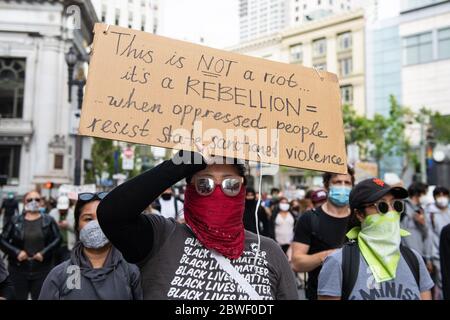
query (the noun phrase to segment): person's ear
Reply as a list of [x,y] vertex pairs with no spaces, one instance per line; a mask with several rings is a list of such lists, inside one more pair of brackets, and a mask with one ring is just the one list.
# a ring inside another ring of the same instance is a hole
[[361,223],[365,218],[365,214],[358,209],[355,209],[355,213],[357,218]]

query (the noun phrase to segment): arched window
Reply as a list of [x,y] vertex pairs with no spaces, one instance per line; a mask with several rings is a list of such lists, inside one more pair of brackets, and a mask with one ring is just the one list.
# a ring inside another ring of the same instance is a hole
[[6,58],[0,57],[0,117],[5,118],[22,118],[23,112],[23,99],[24,93],[25,71],[25,59],[11,58]]

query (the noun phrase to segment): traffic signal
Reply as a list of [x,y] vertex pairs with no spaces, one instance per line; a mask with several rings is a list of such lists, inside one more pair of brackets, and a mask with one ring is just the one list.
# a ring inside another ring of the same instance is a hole
[[434,128],[430,125],[429,125],[426,130],[426,140],[428,143],[433,142],[434,142],[435,137],[435,133]]
[[52,182],[47,182],[44,184],[44,188],[47,189],[53,189],[54,185],[54,183]]

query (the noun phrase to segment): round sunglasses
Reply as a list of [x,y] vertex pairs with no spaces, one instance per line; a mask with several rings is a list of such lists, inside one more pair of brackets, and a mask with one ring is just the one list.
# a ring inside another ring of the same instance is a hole
[[385,214],[390,211],[389,210],[391,206],[396,212],[401,213],[404,211],[404,202],[401,200],[393,200],[392,202],[388,203],[387,201],[381,200],[376,203],[364,206],[366,207],[375,206],[376,210],[380,213]]
[[[219,184],[223,192],[228,196],[233,197],[238,195],[241,189],[243,182],[243,178],[239,176],[234,176],[232,177],[228,177],[222,180],[223,181]],[[194,181],[195,188],[198,194],[203,196],[207,196],[213,193],[216,187],[216,184],[213,178],[207,177],[197,177]]]
[[88,201],[97,200],[101,200],[109,193],[107,192],[100,192],[96,193],[80,193],[78,196],[78,200],[81,201]]

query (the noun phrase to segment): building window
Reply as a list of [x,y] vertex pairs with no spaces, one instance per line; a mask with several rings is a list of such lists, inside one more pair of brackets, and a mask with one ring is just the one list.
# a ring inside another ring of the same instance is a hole
[[324,57],[326,54],[326,39],[324,38],[320,39],[318,39],[313,41],[313,57],[315,58],[320,57]]
[[103,2],[102,7],[101,18],[102,22],[105,22],[106,20],[107,7]]
[[120,9],[116,8],[115,13],[115,25],[119,25],[120,11]]
[[338,63],[339,65],[339,73],[341,77],[345,77],[351,75],[353,70],[352,69],[352,57],[349,57],[345,58],[339,59]]
[[348,50],[352,48],[352,36],[351,32],[346,32],[338,35],[337,39],[338,41],[338,51],[343,51]]
[[20,156],[21,150],[21,145],[0,145],[0,175],[5,175],[10,179],[19,179]]
[[296,23],[297,22],[299,21],[299,17],[297,15],[295,18]]
[[23,112],[23,98],[24,92],[25,70],[25,59],[5,58],[0,58],[0,117],[7,118],[22,118]]
[[54,169],[57,170],[61,170],[65,167],[63,167],[64,159],[64,155],[62,154],[55,154],[54,157]]
[[431,32],[421,34],[407,37],[403,38],[404,58],[404,64],[408,65],[428,62],[433,59],[432,36]]
[[302,62],[303,58],[303,49],[302,44],[297,44],[290,47],[290,61],[293,62]]
[[438,31],[438,55],[439,59],[445,59],[450,58],[450,28],[445,28],[447,29],[442,29]]
[[133,16],[132,12],[129,12],[128,17],[128,28],[130,28],[131,30],[133,21]]
[[347,86],[343,86],[340,88],[341,94],[341,103],[344,105],[349,105],[353,104],[353,86],[351,85],[345,85]]
[[142,15],[141,20],[141,31],[144,31],[145,29],[146,19],[145,15]]

